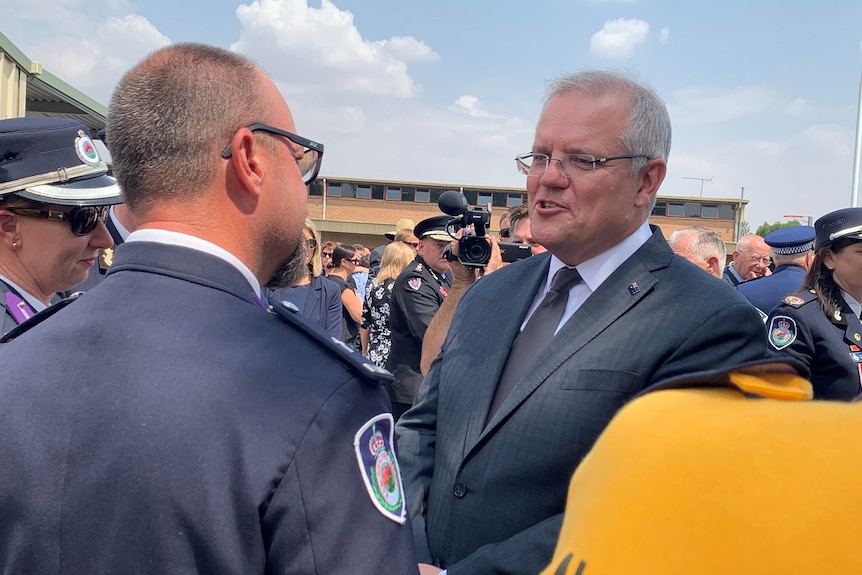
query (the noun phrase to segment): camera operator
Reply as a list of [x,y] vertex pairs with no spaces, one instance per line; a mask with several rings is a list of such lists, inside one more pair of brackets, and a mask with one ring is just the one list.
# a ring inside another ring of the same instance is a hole
[[510,237],[512,242],[526,244],[530,246],[532,255],[537,255],[548,250],[532,238],[531,227],[528,206],[525,204],[515,207],[510,214]]
[[418,222],[412,233],[420,240],[416,258],[399,276],[393,287],[390,323],[392,345],[386,368],[396,376],[397,380],[387,386],[392,406],[393,416],[396,420],[412,405],[422,379],[420,371],[420,360],[423,340],[428,325],[450,291],[450,282],[446,275],[450,268],[446,250],[452,238],[447,231],[447,226],[453,218],[442,214]]
[[485,236],[491,247],[491,254],[489,262],[485,268],[470,267],[458,262],[458,241],[451,242],[451,270],[453,278],[452,286],[447,297],[440,307],[428,326],[422,344],[420,370],[423,377],[428,371],[432,362],[440,352],[444,340],[447,334],[457,306],[461,298],[467,290],[477,279],[498,269],[503,265],[500,249],[496,237],[492,236]]

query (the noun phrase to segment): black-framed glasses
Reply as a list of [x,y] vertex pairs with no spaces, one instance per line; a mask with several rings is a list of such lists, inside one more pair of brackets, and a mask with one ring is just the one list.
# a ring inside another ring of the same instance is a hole
[[316,239],[312,238],[306,238],[305,243],[306,247],[310,250],[314,250],[317,246],[317,242]]
[[[305,184],[308,184],[315,180],[319,172],[322,160],[324,149],[324,145],[292,133],[261,123],[255,123],[245,127],[253,132],[259,131],[280,136],[286,138],[303,149],[303,154],[302,158],[296,160],[300,173]],[[230,143],[221,153],[222,158],[229,158],[232,154]]]
[[332,257],[332,252],[321,252],[321,256],[323,257],[330,258]]
[[526,153],[515,157],[516,164],[519,172],[529,177],[541,177],[546,171],[552,161],[557,162],[560,173],[567,178],[576,177],[577,174],[584,172],[593,172],[597,165],[602,165],[614,160],[644,158],[649,159],[648,156],[637,154],[620,155],[602,158],[598,158],[587,154],[566,154],[561,158],[552,158],[548,154],[538,153]]
[[510,238],[511,236],[511,229],[508,227],[501,229],[499,234],[501,238]]
[[100,221],[104,222],[109,212],[110,206],[77,206],[68,211],[56,210],[52,209],[46,210],[42,210],[34,208],[6,208],[11,212],[25,216],[41,218],[57,221],[68,221],[71,230],[74,235],[85,236],[94,231]]

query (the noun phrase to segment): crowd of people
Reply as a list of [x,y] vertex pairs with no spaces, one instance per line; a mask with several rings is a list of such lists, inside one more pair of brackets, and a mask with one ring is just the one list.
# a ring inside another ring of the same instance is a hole
[[[516,168],[525,176],[528,204],[504,212],[485,267],[462,264],[446,216],[399,222],[376,249],[324,240],[306,212],[307,185],[318,176],[325,145],[297,134],[291,110],[272,80],[251,61],[233,52],[198,44],[175,44],[151,54],[125,74],[111,99],[106,136],[116,181],[82,126],[71,120],[35,117],[0,121],[0,297],[6,341],[0,348],[0,573],[493,574],[856,572],[862,562],[848,551],[862,504],[853,480],[862,443],[855,439],[862,374],[862,207],[837,210],[808,225],[742,237],[728,259],[723,237],[701,226],[675,231],[669,239],[648,219],[667,171],[672,126],[666,105],[653,90],[621,73],[593,71],[564,75],[549,84],[530,150],[516,157]],[[500,242],[527,243],[533,256],[504,265]]]

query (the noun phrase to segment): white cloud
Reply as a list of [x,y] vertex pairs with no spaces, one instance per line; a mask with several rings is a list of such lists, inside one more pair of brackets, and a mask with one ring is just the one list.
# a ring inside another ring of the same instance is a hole
[[659,40],[662,45],[667,44],[667,43],[669,39],[670,31],[669,27],[662,27],[659,33]]
[[481,109],[480,102],[477,97],[469,95],[464,95],[457,98],[455,102],[449,107],[450,110],[461,113],[465,113],[470,116],[476,118],[494,118],[494,115],[486,111]]
[[408,73],[407,66],[408,62],[427,62],[440,58],[429,46],[414,38],[401,36],[377,41],[365,41],[355,25],[352,13],[340,9],[329,0],[322,0],[320,8],[309,7],[307,0],[255,0],[237,7],[236,14],[242,26],[240,37],[230,48],[252,57],[274,76],[288,80],[293,86],[290,92],[316,91],[379,95],[409,98],[421,92],[421,88]]
[[650,27],[648,23],[642,20],[634,19],[618,19],[606,21],[601,30],[591,36],[590,45],[590,52],[597,56],[610,59],[625,59],[632,55],[636,46],[646,41],[649,34]]
[[788,115],[797,116],[804,114],[808,110],[809,106],[807,101],[801,98],[797,98],[789,103],[784,107],[784,113]]
[[676,124],[681,123],[701,124],[710,123],[718,123],[763,112],[771,109],[775,106],[777,99],[771,91],[765,88],[757,86],[740,86],[722,91],[704,88],[689,88],[674,92],[668,100],[668,106],[672,121]]

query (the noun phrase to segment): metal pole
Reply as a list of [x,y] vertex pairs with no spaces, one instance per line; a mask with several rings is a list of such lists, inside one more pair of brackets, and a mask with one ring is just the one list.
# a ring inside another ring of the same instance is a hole
[[862,155],[862,75],[860,75],[860,83],[858,103],[855,149],[853,171],[850,207],[858,207],[860,169],[860,155]]

